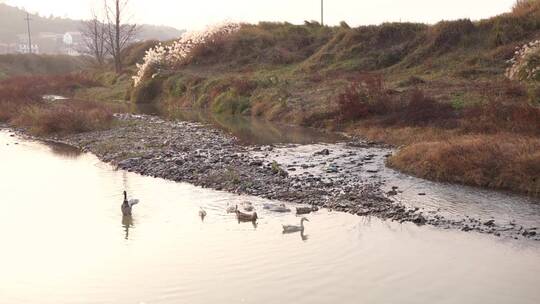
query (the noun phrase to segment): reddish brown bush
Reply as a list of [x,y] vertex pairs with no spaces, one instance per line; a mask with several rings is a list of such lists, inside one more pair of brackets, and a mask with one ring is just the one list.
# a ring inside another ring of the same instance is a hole
[[10,78],[0,81],[0,121],[7,121],[16,116],[20,108],[35,104],[43,103],[42,96],[48,94],[71,94],[76,88],[95,86],[96,82],[81,74],[67,74],[69,75],[49,76],[23,76]]
[[338,95],[337,100],[338,110],[337,114],[339,122],[343,123],[349,121],[364,118],[369,114],[369,110],[368,106],[369,98],[368,94],[356,83],[351,83],[345,90],[345,91]]
[[12,119],[12,124],[21,127],[28,128],[33,134],[42,135],[56,133],[76,133],[108,128],[112,122],[113,118],[113,113],[112,108],[100,102],[76,101],[66,101],[68,102],[50,104],[34,105],[27,106],[21,109],[16,117]]
[[457,114],[450,104],[442,103],[438,102],[431,98],[426,96],[423,91],[416,89],[410,93],[409,99],[404,108],[403,113],[400,118],[402,124],[413,126],[422,126],[433,125],[443,127],[447,127],[452,125],[452,121],[457,118]]
[[82,74],[67,74],[69,75],[49,76],[22,76],[10,78],[0,81],[0,100],[7,101],[26,101],[30,100],[35,101],[41,100],[42,95],[47,94],[63,94],[70,93],[75,89],[81,87],[88,87],[97,85],[95,82]]
[[540,109],[525,103],[506,103],[499,101],[495,101],[485,104],[480,104],[464,109],[462,126],[466,132],[484,133],[511,132],[527,134],[540,134]]
[[363,74],[353,79],[351,82],[342,93],[338,95],[336,102],[338,107],[337,115],[340,122],[350,121],[360,119],[372,115],[380,115],[386,113],[390,110],[392,102],[385,89],[383,78],[377,74]]
[[470,185],[514,190],[534,195],[540,195],[540,139],[523,137],[512,134],[499,134],[497,135],[463,136],[450,138],[444,141],[422,142],[411,145],[399,151],[396,155],[389,159],[389,165],[409,173],[422,177],[434,180],[461,183]]

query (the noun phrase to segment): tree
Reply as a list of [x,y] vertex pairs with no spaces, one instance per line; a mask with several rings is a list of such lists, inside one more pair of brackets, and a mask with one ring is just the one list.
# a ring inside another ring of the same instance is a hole
[[104,65],[107,53],[105,48],[106,36],[106,26],[104,22],[100,20],[95,12],[92,12],[92,19],[84,22],[81,31],[83,36],[84,44],[84,48],[81,52],[91,55],[95,59],[97,64],[100,66]]
[[114,62],[115,70],[118,73],[122,72],[122,51],[132,42],[138,31],[138,25],[126,23],[126,11],[130,0],[104,0],[104,6],[106,19],[105,34],[105,47],[109,55],[112,56]]

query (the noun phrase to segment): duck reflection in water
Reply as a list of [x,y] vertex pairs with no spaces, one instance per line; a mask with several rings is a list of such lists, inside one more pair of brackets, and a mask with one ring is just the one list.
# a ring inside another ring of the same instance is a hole
[[124,229],[124,236],[125,240],[129,240],[129,230],[134,226],[133,223],[134,223],[132,215],[123,215],[122,220],[122,226]]

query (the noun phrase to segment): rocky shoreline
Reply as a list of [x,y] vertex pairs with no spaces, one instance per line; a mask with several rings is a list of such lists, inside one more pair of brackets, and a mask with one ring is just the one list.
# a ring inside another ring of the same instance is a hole
[[[239,144],[237,139],[221,131],[196,123],[167,121],[154,116],[117,114],[117,126],[108,130],[48,138],[55,141],[68,144],[97,155],[102,161],[110,163],[123,170],[213,189],[261,197],[299,205],[312,205],[362,216],[374,216],[387,220],[435,226],[445,229],[455,229],[515,238],[540,239],[536,227],[522,227],[512,223],[500,224],[491,219],[476,219],[465,216],[461,219],[450,219],[436,212],[426,212],[419,208],[409,207],[393,198],[400,190],[393,186],[391,191],[384,191],[380,180],[373,178],[378,169],[372,165],[374,157],[385,158],[392,151],[386,147],[356,139],[335,146],[337,150],[319,149],[317,145],[307,146],[292,145],[274,146],[244,146]],[[378,155],[371,148],[376,148]]]

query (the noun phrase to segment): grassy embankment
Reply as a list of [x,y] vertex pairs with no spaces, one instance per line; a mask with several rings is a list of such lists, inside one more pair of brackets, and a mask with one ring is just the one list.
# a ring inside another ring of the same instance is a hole
[[409,173],[436,180],[512,190],[535,195],[540,195],[540,112],[538,105],[540,95],[537,87],[509,81],[504,75],[508,59],[512,58],[515,48],[540,36],[540,6],[534,0],[531,4],[519,6],[510,13],[475,22],[469,20],[445,21],[432,25],[405,23],[389,23],[350,29],[345,23],[338,27],[322,27],[315,23],[301,25],[263,23],[256,25],[245,25],[237,32],[194,50],[181,66],[169,71],[161,71],[157,77],[148,79],[130,92],[132,101],[158,103],[170,114],[184,107],[204,108],[214,112],[250,115],[295,124],[344,130],[404,147],[389,161],[389,165]]

